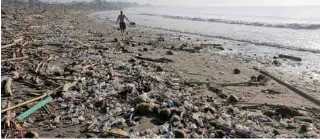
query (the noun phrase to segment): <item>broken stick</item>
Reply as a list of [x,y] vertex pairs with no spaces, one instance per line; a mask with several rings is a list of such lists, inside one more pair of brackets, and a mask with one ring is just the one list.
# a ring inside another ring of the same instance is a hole
[[8,44],[1,47],[1,49],[4,49],[15,45],[23,40],[23,38],[18,38],[20,39],[14,40],[15,41],[11,44]]
[[5,85],[5,93],[10,94],[8,95],[12,96],[12,78],[8,78]]
[[[6,123],[7,127],[9,127],[10,129],[11,125],[12,114],[11,110],[8,110],[7,112],[7,116]],[[11,108],[11,101],[8,101],[8,106],[6,107]]]
[[260,82],[256,82],[248,81],[250,82],[245,82],[231,83],[219,83],[216,85],[227,86],[246,86],[257,85],[261,85],[261,83]]
[[12,61],[16,60],[20,60],[27,59],[29,57],[27,56],[23,57],[12,58],[1,60],[1,62]]
[[63,86],[59,86],[59,87],[55,89],[51,92],[38,97],[31,100],[29,100],[25,102],[18,104],[10,108],[5,109],[1,111],[1,113],[6,112],[6,111],[14,109],[27,104],[41,99],[47,96],[49,96],[53,94],[54,94],[54,92],[62,87]]
[[87,68],[95,66],[97,63],[95,63],[93,64],[87,65],[83,67],[82,66],[82,70],[86,70]]
[[46,62],[52,59],[51,55],[48,59],[41,62],[40,63],[37,67],[35,71],[35,73],[39,73],[38,72],[40,69],[40,65],[42,68],[42,64],[43,66],[45,61]]
[[289,84],[285,82],[284,82],[268,73],[268,72],[261,70],[256,67],[253,67],[253,69],[271,78],[276,81],[280,84],[285,86],[294,92],[308,100],[316,104],[316,105],[320,106],[320,100],[316,99],[317,98],[312,97],[309,95],[296,88]]

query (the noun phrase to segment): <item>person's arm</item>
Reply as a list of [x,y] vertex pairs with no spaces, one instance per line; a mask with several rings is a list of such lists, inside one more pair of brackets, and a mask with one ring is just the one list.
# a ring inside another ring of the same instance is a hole
[[130,22],[128,18],[125,16],[124,16],[128,22]]
[[120,18],[120,15],[119,15],[117,20],[116,23],[117,24]]

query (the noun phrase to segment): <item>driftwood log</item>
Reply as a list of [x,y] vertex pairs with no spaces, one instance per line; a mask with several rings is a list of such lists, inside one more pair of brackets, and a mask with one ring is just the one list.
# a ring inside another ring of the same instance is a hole
[[317,99],[305,93],[289,84],[285,82],[284,82],[268,73],[268,72],[258,69],[260,68],[254,67],[253,68],[253,69],[261,73],[262,74],[263,74],[278,82],[280,84],[285,86],[294,92],[306,99],[310,101],[319,106],[320,106],[320,100]]
[[150,58],[137,56],[135,58],[137,59],[149,61],[155,62],[166,63],[173,62],[173,60],[165,58],[160,58],[156,59],[154,58]]
[[216,84],[224,87],[225,86],[248,86],[257,85],[255,86],[259,85],[263,85],[259,82],[255,82],[249,81],[248,82],[244,82],[232,83],[220,83]]
[[303,60],[299,57],[292,56],[288,55],[281,54],[280,53],[279,58],[284,58],[296,61],[301,61]]

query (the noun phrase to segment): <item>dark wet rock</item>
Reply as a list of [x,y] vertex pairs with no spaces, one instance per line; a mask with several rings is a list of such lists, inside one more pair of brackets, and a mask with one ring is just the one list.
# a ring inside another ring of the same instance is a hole
[[159,116],[161,120],[169,120],[170,119],[171,111],[170,109],[166,108],[161,110],[160,109]]
[[152,40],[148,40],[150,41],[146,44],[149,45],[151,45],[152,46],[156,44],[156,41]]
[[173,55],[175,54],[171,51],[167,51],[166,54],[167,55]]
[[217,94],[220,98],[225,99],[228,97],[223,91],[220,87],[212,84],[211,84],[207,86],[209,88],[207,89]]
[[87,138],[98,138],[98,135],[97,135],[93,133],[84,133],[84,137]]
[[290,118],[296,116],[303,116],[296,110],[286,106],[284,106],[277,108],[275,111],[276,115],[282,114],[280,115],[285,118]]
[[182,50],[189,45],[185,43],[180,46],[180,50]]
[[208,106],[204,108],[204,111],[205,113],[210,112],[211,114],[215,114],[216,112],[216,110],[212,107]]
[[175,46],[171,46],[170,49],[175,50],[176,50]]
[[94,75],[94,71],[90,70],[86,71],[85,70],[85,75],[88,76],[93,76]]
[[223,138],[227,136],[226,132],[225,132],[222,130],[216,130],[215,133],[215,137],[218,138]]
[[231,107],[232,108],[228,108],[227,111],[228,114],[233,115],[235,112],[233,108]]
[[178,129],[174,131],[175,138],[187,138],[187,135],[184,130],[180,129]]
[[279,130],[275,129],[274,128],[272,133],[274,134],[274,136],[280,135],[280,134]]
[[304,124],[300,126],[299,133],[304,133],[308,132],[307,127],[307,126],[308,125]]
[[290,129],[288,130],[292,129],[296,129],[298,127],[294,124],[290,123],[286,126],[286,129]]
[[274,60],[272,63],[272,64],[277,66],[281,66],[281,62],[278,60]]
[[161,105],[155,104],[154,104],[152,112],[153,111],[155,113],[160,113],[160,109],[161,111],[160,106]]
[[202,49],[202,47],[197,47],[196,45],[193,49],[198,51]]
[[253,81],[257,81],[257,77],[255,76],[251,76],[250,80]]
[[164,37],[158,37],[158,41],[165,41]]
[[132,58],[127,61],[133,63],[137,61],[133,58]]
[[275,112],[273,111],[267,110],[263,112],[263,114],[269,117],[271,117],[275,116]]
[[220,46],[216,46],[215,48],[221,50],[225,50],[224,47]]
[[182,49],[185,51],[191,53],[196,53],[198,51],[194,49]]
[[54,76],[62,76],[63,75],[61,71],[59,70],[55,70],[53,73]]
[[234,74],[240,74],[240,70],[238,69],[234,69]]
[[35,132],[28,132],[22,137],[27,138],[39,138],[39,134]]
[[230,95],[227,99],[228,102],[231,103],[236,103],[240,100],[237,99],[239,98],[234,95]]
[[157,72],[161,72],[164,71],[162,67],[161,66],[157,66],[156,69]]
[[135,111],[141,114],[145,114],[150,113],[153,111],[153,107],[151,103],[139,103],[141,104],[137,104],[135,108]]
[[259,82],[265,79],[267,77],[261,74],[259,74],[257,78],[258,83]]

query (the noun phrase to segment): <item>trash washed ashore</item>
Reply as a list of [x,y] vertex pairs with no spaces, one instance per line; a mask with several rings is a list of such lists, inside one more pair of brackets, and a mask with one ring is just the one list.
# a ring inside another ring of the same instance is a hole
[[[81,137],[136,137],[159,138],[206,138],[241,137],[246,138],[269,137],[320,137],[320,111],[319,106],[308,99],[301,97],[289,88],[278,83],[267,75],[253,70],[254,64],[247,64],[243,59],[239,61],[227,56],[215,53],[206,55],[203,50],[210,47],[214,51],[224,51],[223,44],[206,44],[198,45],[186,42],[190,39],[186,36],[137,28],[129,30],[125,37],[121,37],[116,28],[109,22],[96,19],[89,14],[93,11],[74,9],[62,10],[58,8],[51,11],[37,12],[30,12],[28,8],[22,8],[26,5],[2,3],[1,70],[1,119],[2,125],[1,136],[5,138],[37,138],[54,137],[58,138]],[[310,86],[317,86],[316,83]],[[293,57],[281,56],[287,58]]]

